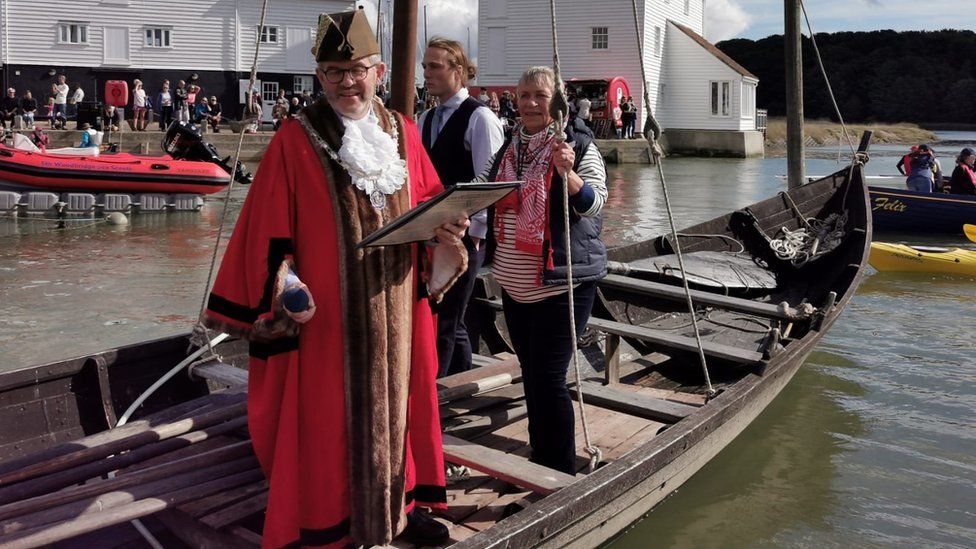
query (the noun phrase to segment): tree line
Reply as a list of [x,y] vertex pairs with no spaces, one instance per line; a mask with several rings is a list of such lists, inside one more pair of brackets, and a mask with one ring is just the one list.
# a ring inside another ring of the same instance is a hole
[[[815,38],[845,122],[976,123],[976,32],[960,30],[922,31],[883,31],[818,33]],[[757,106],[768,110],[770,116],[785,116],[785,83],[784,39],[782,35],[774,35],[758,40],[734,39],[718,43],[717,47],[761,79],[757,91]],[[810,40],[803,38],[805,118],[837,119]]]

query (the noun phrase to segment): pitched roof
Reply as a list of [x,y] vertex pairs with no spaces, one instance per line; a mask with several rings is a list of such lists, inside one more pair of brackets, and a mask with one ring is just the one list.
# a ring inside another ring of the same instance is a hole
[[730,57],[716,47],[691,29],[680,24],[670,21],[670,23],[687,35],[715,57],[723,62],[741,75],[758,80],[756,76],[740,65]]

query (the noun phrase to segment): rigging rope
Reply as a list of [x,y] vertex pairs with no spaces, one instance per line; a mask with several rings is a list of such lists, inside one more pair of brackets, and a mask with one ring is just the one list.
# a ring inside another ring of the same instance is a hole
[[[200,312],[191,337],[191,346],[196,340],[198,349],[164,375],[138,397],[126,411],[114,427],[119,427],[125,424],[129,418],[156,390],[190,363],[196,364],[195,360],[206,351],[210,357],[220,359],[214,350],[214,346],[230,336],[222,333],[211,339],[208,331],[201,321],[205,309],[227,213],[230,193],[237,175],[240,155],[245,133],[242,128],[234,159],[234,163],[224,200],[224,208],[221,216]],[[248,86],[247,104],[249,108],[253,103],[253,90],[256,79],[261,40],[259,35],[255,48]],[[163,549],[162,545],[142,523],[138,518],[130,522],[148,543],[155,549]],[[263,29],[269,0],[263,0],[258,29]]]
[[[579,363],[575,311],[573,275],[571,251],[571,238],[569,208],[569,170],[561,174],[563,180],[562,193],[564,232],[564,242],[566,253],[567,283],[568,291],[568,311],[572,358],[574,369],[578,404],[584,437],[585,450],[589,455],[588,471],[593,473],[602,459],[602,451],[592,443],[589,432],[582,386],[582,376]],[[556,83],[553,98],[549,110],[558,109],[555,118],[556,139],[562,143],[567,138],[564,130],[564,113],[568,113],[568,104],[563,90],[564,86],[561,76],[558,52],[555,4],[555,0],[550,0],[553,48],[553,63]]]
[[[240,164],[239,160],[246,131],[242,127],[234,157],[234,162],[229,183],[224,195],[224,205],[219,223],[206,284],[204,290],[197,322],[194,326],[190,344],[200,347],[206,345],[210,356],[220,359],[213,349],[214,339],[211,339],[209,330],[203,325],[202,318],[206,309],[207,300],[213,279],[219,248],[230,203],[229,199]],[[254,103],[253,93],[258,66],[261,41],[260,36],[256,42],[255,49],[250,72],[246,98],[245,119],[252,110]],[[263,29],[266,17],[269,0],[263,0],[258,29]]]
[[806,11],[804,0],[798,0],[802,12],[809,32],[811,41],[820,70],[823,77],[832,103],[841,125],[843,133],[847,140],[853,156],[858,154],[852,138],[849,133],[835,96],[820,53],[812,26]]
[[[699,328],[698,321],[690,291],[676,227],[663,168],[663,152],[656,140],[660,133],[659,125],[655,122],[651,112],[643,51],[643,40],[640,30],[637,6],[637,0],[632,0],[632,4],[637,42],[638,56],[642,74],[645,105],[648,121],[645,125],[645,136],[649,143],[658,171],[672,238],[670,240],[679,264],[682,283],[686,299],[686,303],[691,319],[699,357],[706,385],[706,390],[709,397],[715,396],[716,392],[712,385]],[[646,131],[649,127],[655,130],[649,135]]]

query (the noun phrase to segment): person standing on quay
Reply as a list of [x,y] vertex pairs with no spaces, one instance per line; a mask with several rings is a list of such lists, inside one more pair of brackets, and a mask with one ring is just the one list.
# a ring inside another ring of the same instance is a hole
[[54,124],[53,119],[67,119],[67,106],[68,94],[70,90],[66,80],[65,75],[59,75],[56,82],[52,86],[52,91],[54,98],[54,108],[52,116],[52,129]]
[[134,119],[133,121],[134,131],[145,131],[147,123],[147,96],[146,92],[143,88],[142,80],[136,79],[133,82],[133,107]]
[[186,88],[186,84],[184,80],[179,80],[177,86],[173,92],[173,106],[176,119],[181,122],[190,123],[190,116],[188,104],[188,92]]
[[[429,95],[438,97],[440,105],[423,113],[418,121],[424,145],[444,186],[472,181],[486,166],[505,140],[501,122],[486,105],[469,96],[466,85],[476,74],[476,68],[470,61],[459,42],[443,38],[434,38],[428,44],[423,60],[424,75]],[[437,318],[438,378],[471,369],[472,350],[464,319],[465,312],[484,258],[484,250],[481,244],[487,233],[487,213],[483,211],[472,216],[471,225],[463,240],[468,254],[468,270],[436,308]]]
[[160,91],[157,95],[155,103],[158,109],[160,118],[159,123],[160,131],[165,131],[173,119],[175,99],[170,87],[170,80],[164,80]]
[[[356,249],[362,238],[443,190],[413,122],[385,108],[375,96],[376,85],[386,71],[374,34],[362,10],[320,16],[315,45],[316,74],[325,97],[284,122],[268,146],[230,239],[204,315],[206,325],[250,340],[248,426],[255,452],[270,484],[262,543],[267,548],[318,546],[387,545],[399,534],[416,545],[440,545],[448,540],[448,530],[418,507],[446,508],[443,455],[435,377],[437,363],[433,316],[418,284],[420,274],[417,243]],[[430,251],[433,271],[460,275],[466,258],[461,239],[468,221],[463,216],[436,229],[437,246]],[[299,314],[283,310],[281,292],[294,286],[306,292],[310,307]],[[435,300],[450,286],[426,287]],[[302,282],[284,284],[293,270]]]

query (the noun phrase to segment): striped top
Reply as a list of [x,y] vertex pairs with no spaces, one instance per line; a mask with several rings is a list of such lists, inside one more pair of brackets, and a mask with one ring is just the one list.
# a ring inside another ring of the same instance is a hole
[[[516,249],[514,237],[501,240],[496,239],[497,244],[491,269],[495,278],[508,294],[516,301],[522,303],[532,303],[566,292],[567,288],[565,284],[551,285],[541,285],[541,278],[543,266],[543,257]],[[582,216],[594,216],[599,214],[608,196],[606,168],[602,157],[595,143],[591,143],[586,150],[576,173],[589,186],[594,190],[595,198],[592,206],[586,212],[576,212]],[[505,235],[514,235],[516,230],[516,215],[514,211],[508,210],[495,219],[496,226],[500,225]],[[484,182],[488,175],[487,171],[479,179]],[[561,196],[550,196],[551,200],[556,199],[561,200]],[[494,165],[494,159],[488,166]]]

